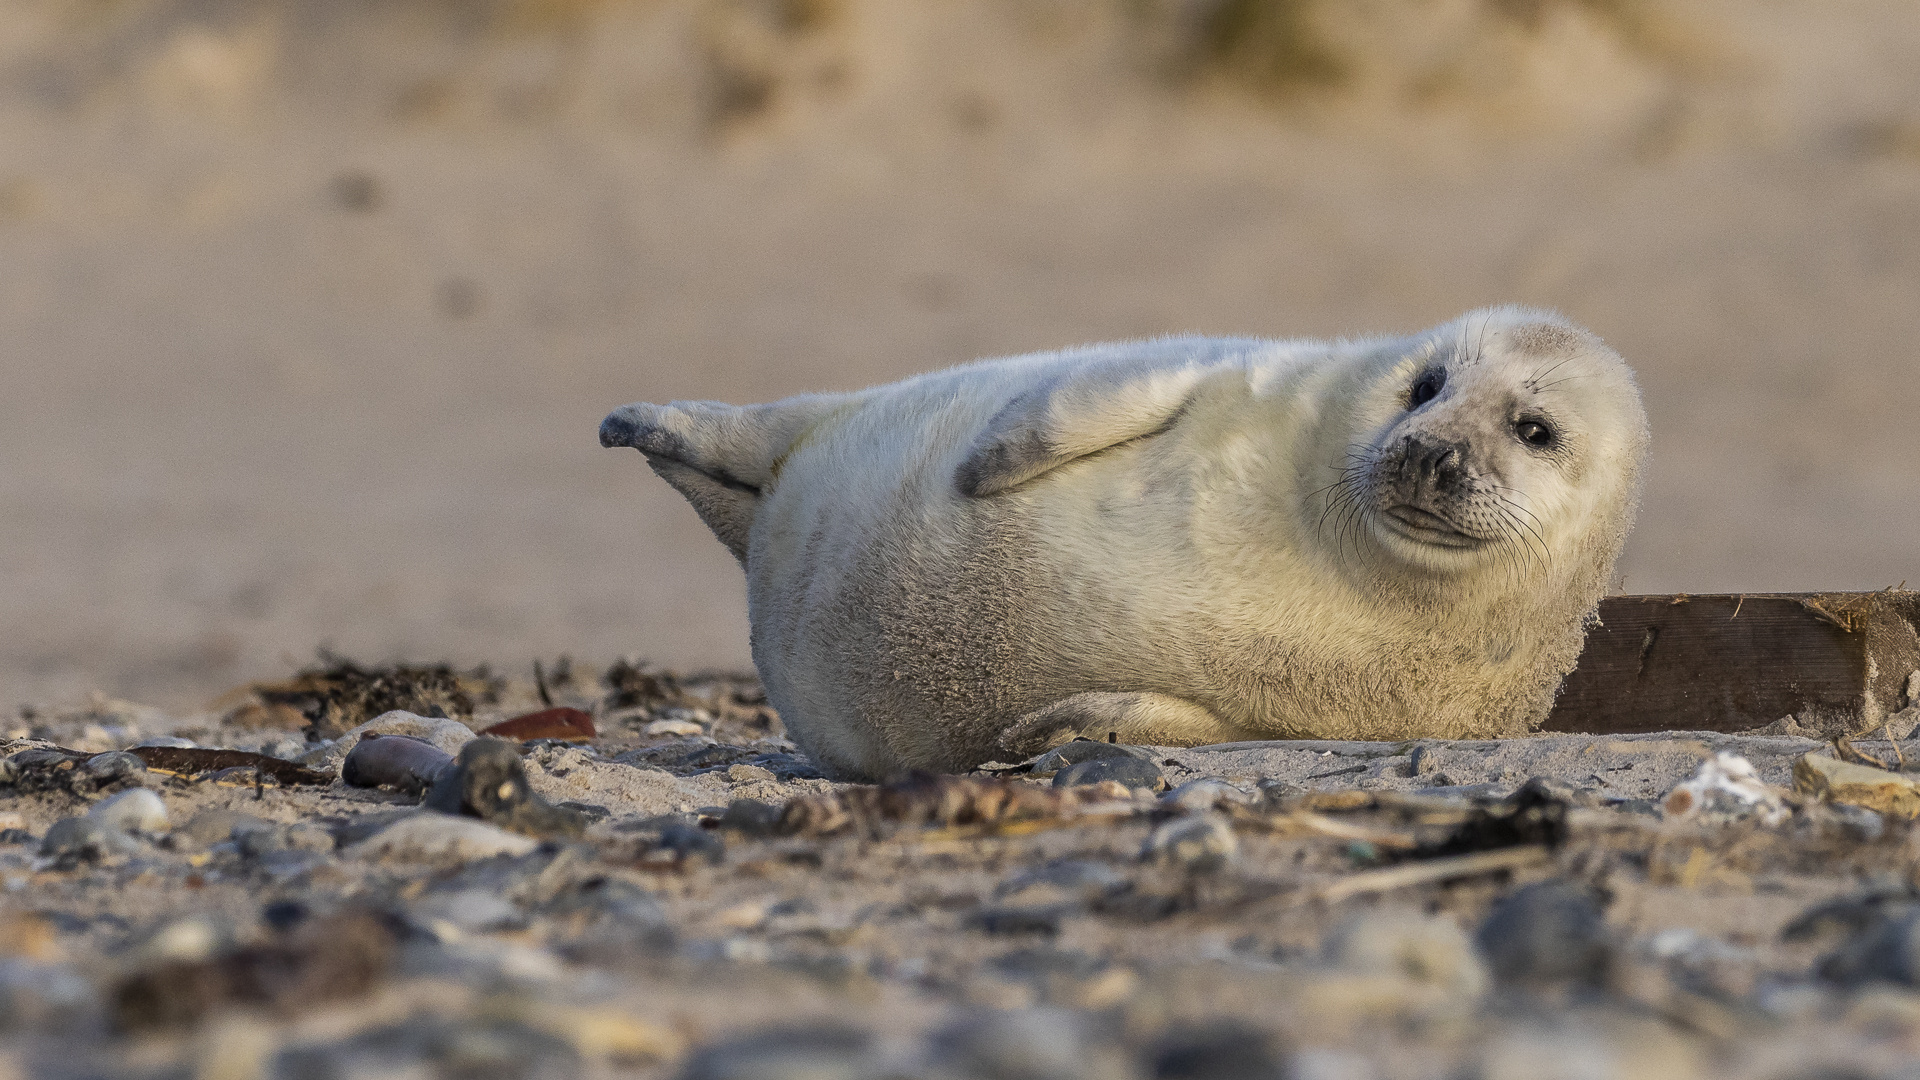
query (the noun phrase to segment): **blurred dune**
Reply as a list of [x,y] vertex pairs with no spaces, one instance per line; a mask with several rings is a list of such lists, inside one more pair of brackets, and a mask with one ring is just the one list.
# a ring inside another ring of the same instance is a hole
[[1624,570],[1631,592],[1877,588],[1920,577],[1920,8],[1900,0],[515,0],[0,0],[0,693],[28,702],[102,690],[164,704],[193,704],[244,678],[279,675],[323,644],[350,655],[523,663],[564,652],[595,661],[631,653],[686,667],[745,667],[744,594],[732,560],[635,455],[600,450],[594,428],[608,407],[637,399],[765,400],[804,390],[852,387],[987,355],[1175,331],[1323,336],[1412,330],[1490,301],[1556,306],[1609,338],[1640,370],[1656,429],[1655,468]]

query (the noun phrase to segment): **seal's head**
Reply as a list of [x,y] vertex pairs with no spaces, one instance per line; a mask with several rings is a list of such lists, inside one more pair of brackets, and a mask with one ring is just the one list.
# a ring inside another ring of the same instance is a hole
[[1611,565],[1631,524],[1648,437],[1645,415],[1631,371],[1620,357],[1591,334],[1550,313],[1518,308],[1480,310],[1371,358],[1348,463],[1332,497],[1347,504],[1349,518],[1381,551],[1418,573],[1450,576],[1484,568],[1550,570],[1556,562],[1578,566]]

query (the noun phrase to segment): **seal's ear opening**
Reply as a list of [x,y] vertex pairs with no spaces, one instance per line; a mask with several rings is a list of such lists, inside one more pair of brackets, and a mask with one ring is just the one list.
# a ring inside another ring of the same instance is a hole
[[603,420],[598,434],[603,447],[630,446],[643,452],[651,469],[682,495],[735,558],[745,565],[749,533],[761,496],[772,484],[781,462],[800,436],[835,406],[835,398],[808,396],[768,405],[737,407],[716,402],[636,403],[617,408]]
[[1155,371],[1132,366],[1091,366],[1069,374],[1047,387],[1019,396],[1002,408],[987,424],[956,471],[953,483],[961,495],[978,498],[998,494],[1079,458],[1166,430],[1175,423],[1207,368],[1198,362]]

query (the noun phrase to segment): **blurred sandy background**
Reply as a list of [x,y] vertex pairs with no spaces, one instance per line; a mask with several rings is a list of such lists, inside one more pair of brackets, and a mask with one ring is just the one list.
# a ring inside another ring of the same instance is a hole
[[1495,300],[1555,306],[1602,333],[1638,366],[1656,427],[1655,471],[1624,571],[1632,592],[1877,588],[1920,577],[1920,7],[1890,0],[0,0],[0,702],[62,701],[93,690],[188,707],[243,679],[282,675],[324,645],[361,658],[487,660],[515,672],[536,657],[640,655],[683,667],[745,667],[744,593],[731,559],[634,453],[600,450],[594,429],[607,408],[636,399],[758,399],[880,381],[986,355],[1170,331],[1310,335],[1412,330]]

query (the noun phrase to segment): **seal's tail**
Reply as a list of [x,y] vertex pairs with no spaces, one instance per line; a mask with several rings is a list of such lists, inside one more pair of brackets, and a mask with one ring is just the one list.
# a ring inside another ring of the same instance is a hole
[[841,402],[838,396],[808,395],[770,404],[738,407],[716,402],[634,403],[613,410],[599,427],[603,447],[630,446],[643,452],[651,468],[685,497],[717,537],[745,565],[749,530],[761,495],[770,488],[782,462],[800,437]]

